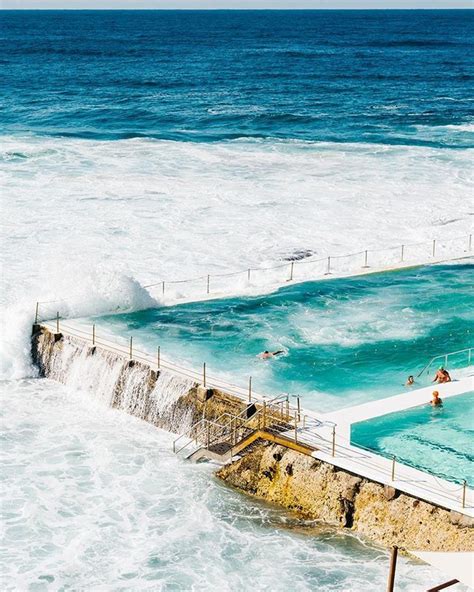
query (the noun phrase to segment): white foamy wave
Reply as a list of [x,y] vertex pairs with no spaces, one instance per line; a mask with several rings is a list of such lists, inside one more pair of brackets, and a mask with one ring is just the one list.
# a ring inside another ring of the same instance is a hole
[[[318,310],[318,313],[303,311],[296,313],[291,321],[306,343],[325,345],[337,345],[343,347],[353,347],[372,342],[389,340],[408,341],[426,333],[427,320],[424,314],[414,310],[408,306],[403,307],[403,299],[407,295],[392,285],[389,290],[381,289],[371,296],[349,302],[340,302],[328,301],[326,309]],[[385,317],[380,317],[380,309],[381,305],[386,312]],[[436,323],[436,319],[430,317],[429,322],[431,326]]]
[[[386,581],[388,555],[364,541],[333,528],[298,522],[286,512],[243,496],[211,478],[212,464],[182,463],[172,452],[172,436],[132,417],[79,398],[77,392],[47,381],[16,381],[4,385],[2,404],[5,446],[1,447],[4,524],[2,535],[4,546],[3,578],[5,591],[60,589],[89,590],[125,590],[155,591],[161,589],[220,591],[263,590],[307,592],[311,590],[379,592]],[[397,589],[406,592],[426,588],[437,576],[430,567],[416,564],[401,557],[397,569]]]
[[[123,312],[148,308],[157,305],[157,301],[133,278],[99,265],[97,269],[88,270],[83,267],[77,268],[65,268],[62,272],[55,267],[49,269],[44,284],[40,284],[35,295],[37,300],[41,301],[38,311],[40,320],[55,318],[57,312],[62,317],[91,316],[107,312]],[[5,308],[1,314],[2,337],[0,344],[0,379],[13,379],[35,375],[36,370],[31,366],[30,349],[30,335],[36,312],[36,302],[30,295],[18,293],[18,300]]]
[[[177,284],[166,295],[171,300],[178,294],[201,297],[206,290],[206,275],[244,269],[242,277],[224,281],[237,292],[247,287],[246,269],[273,264],[301,250],[336,255],[374,247],[428,240],[442,232],[444,237],[466,235],[470,229],[470,207],[466,198],[473,184],[470,151],[360,144],[339,144],[290,141],[239,141],[204,144],[140,139],[106,142],[77,139],[3,136],[0,152],[0,180],[2,187],[4,236],[1,253],[2,275],[1,301],[5,315],[2,366],[8,376],[29,375],[28,338],[36,301],[67,298],[67,303],[47,305],[49,315],[87,316],[107,311],[145,308],[157,303],[141,286],[165,280],[199,277],[189,290]],[[285,267],[275,272],[262,272],[256,290],[263,291],[265,282],[285,281],[289,270]],[[440,232],[439,222],[446,212],[455,213]],[[160,286],[152,293],[161,298]]]
[[422,133],[427,131],[436,134],[442,133],[447,131],[451,132],[470,133],[474,133],[474,122],[465,122],[457,124],[437,125],[418,125],[414,126],[415,129]]
[[474,123],[463,123],[465,124],[450,125],[440,126],[446,129],[453,130],[457,131],[464,132],[474,133]]

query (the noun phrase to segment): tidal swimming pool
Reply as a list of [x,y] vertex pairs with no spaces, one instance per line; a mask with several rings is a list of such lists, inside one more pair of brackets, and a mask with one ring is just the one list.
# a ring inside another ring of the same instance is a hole
[[470,487],[474,487],[474,391],[446,399],[441,408],[433,408],[427,405],[389,414],[352,425],[351,440],[354,444],[364,446],[382,454],[395,455],[400,462],[411,465],[446,479],[460,483],[465,479]]
[[[133,335],[135,347],[154,353],[159,344],[163,357],[198,369],[206,361],[208,374],[218,376],[243,387],[252,375],[254,391],[271,394],[288,393],[301,396],[305,406],[316,411],[325,412],[399,393],[408,375],[418,373],[432,356],[469,347],[474,333],[474,264],[433,266],[396,272],[291,285],[273,293],[254,297],[238,297],[190,303],[123,314],[106,315],[82,320],[121,337]],[[271,360],[261,360],[256,356],[265,349],[286,351],[283,355]],[[466,358],[461,356],[450,361],[450,369],[456,378],[456,365],[466,366]],[[424,387],[429,379],[425,377],[417,382]]]

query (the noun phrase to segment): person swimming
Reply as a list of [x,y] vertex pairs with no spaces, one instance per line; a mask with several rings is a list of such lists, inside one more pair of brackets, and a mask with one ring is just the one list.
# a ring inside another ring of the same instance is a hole
[[409,375],[407,380],[405,384],[405,386],[413,386],[415,383],[414,377],[413,375]]
[[265,351],[259,354],[258,357],[260,357],[262,359],[270,359],[279,355],[285,352],[283,350],[279,350],[272,352],[267,351],[269,350],[265,350]]
[[433,391],[432,396],[432,400],[430,401],[430,405],[436,407],[442,406],[443,403],[441,398],[439,396],[439,392],[437,391]]

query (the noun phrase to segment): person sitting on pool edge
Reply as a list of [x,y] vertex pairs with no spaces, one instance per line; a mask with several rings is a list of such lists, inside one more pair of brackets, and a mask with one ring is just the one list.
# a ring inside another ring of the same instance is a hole
[[415,382],[414,377],[413,375],[409,375],[407,381],[405,384],[406,387],[413,386]]
[[449,373],[446,369],[443,369],[444,379],[443,383],[444,382],[450,382],[452,381],[451,377]]
[[442,400],[439,396],[439,392],[437,391],[433,391],[432,398],[431,402],[430,400],[430,405],[433,406],[442,406]]
[[262,359],[269,359],[274,357],[280,354],[284,353],[283,350],[278,350],[274,352],[270,352],[267,350],[266,350],[260,354],[259,354],[258,358],[259,357]]
[[437,371],[435,376],[432,382],[442,383],[451,382],[451,378],[449,372],[445,370],[443,366],[440,366]]

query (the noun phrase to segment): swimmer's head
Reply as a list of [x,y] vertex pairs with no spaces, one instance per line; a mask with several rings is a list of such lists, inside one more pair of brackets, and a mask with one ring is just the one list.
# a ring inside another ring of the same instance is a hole
[[268,354],[269,352],[270,351],[266,350],[265,349],[264,354]]
[[433,397],[437,398],[438,396],[439,398],[439,392],[437,391],[433,391]]

